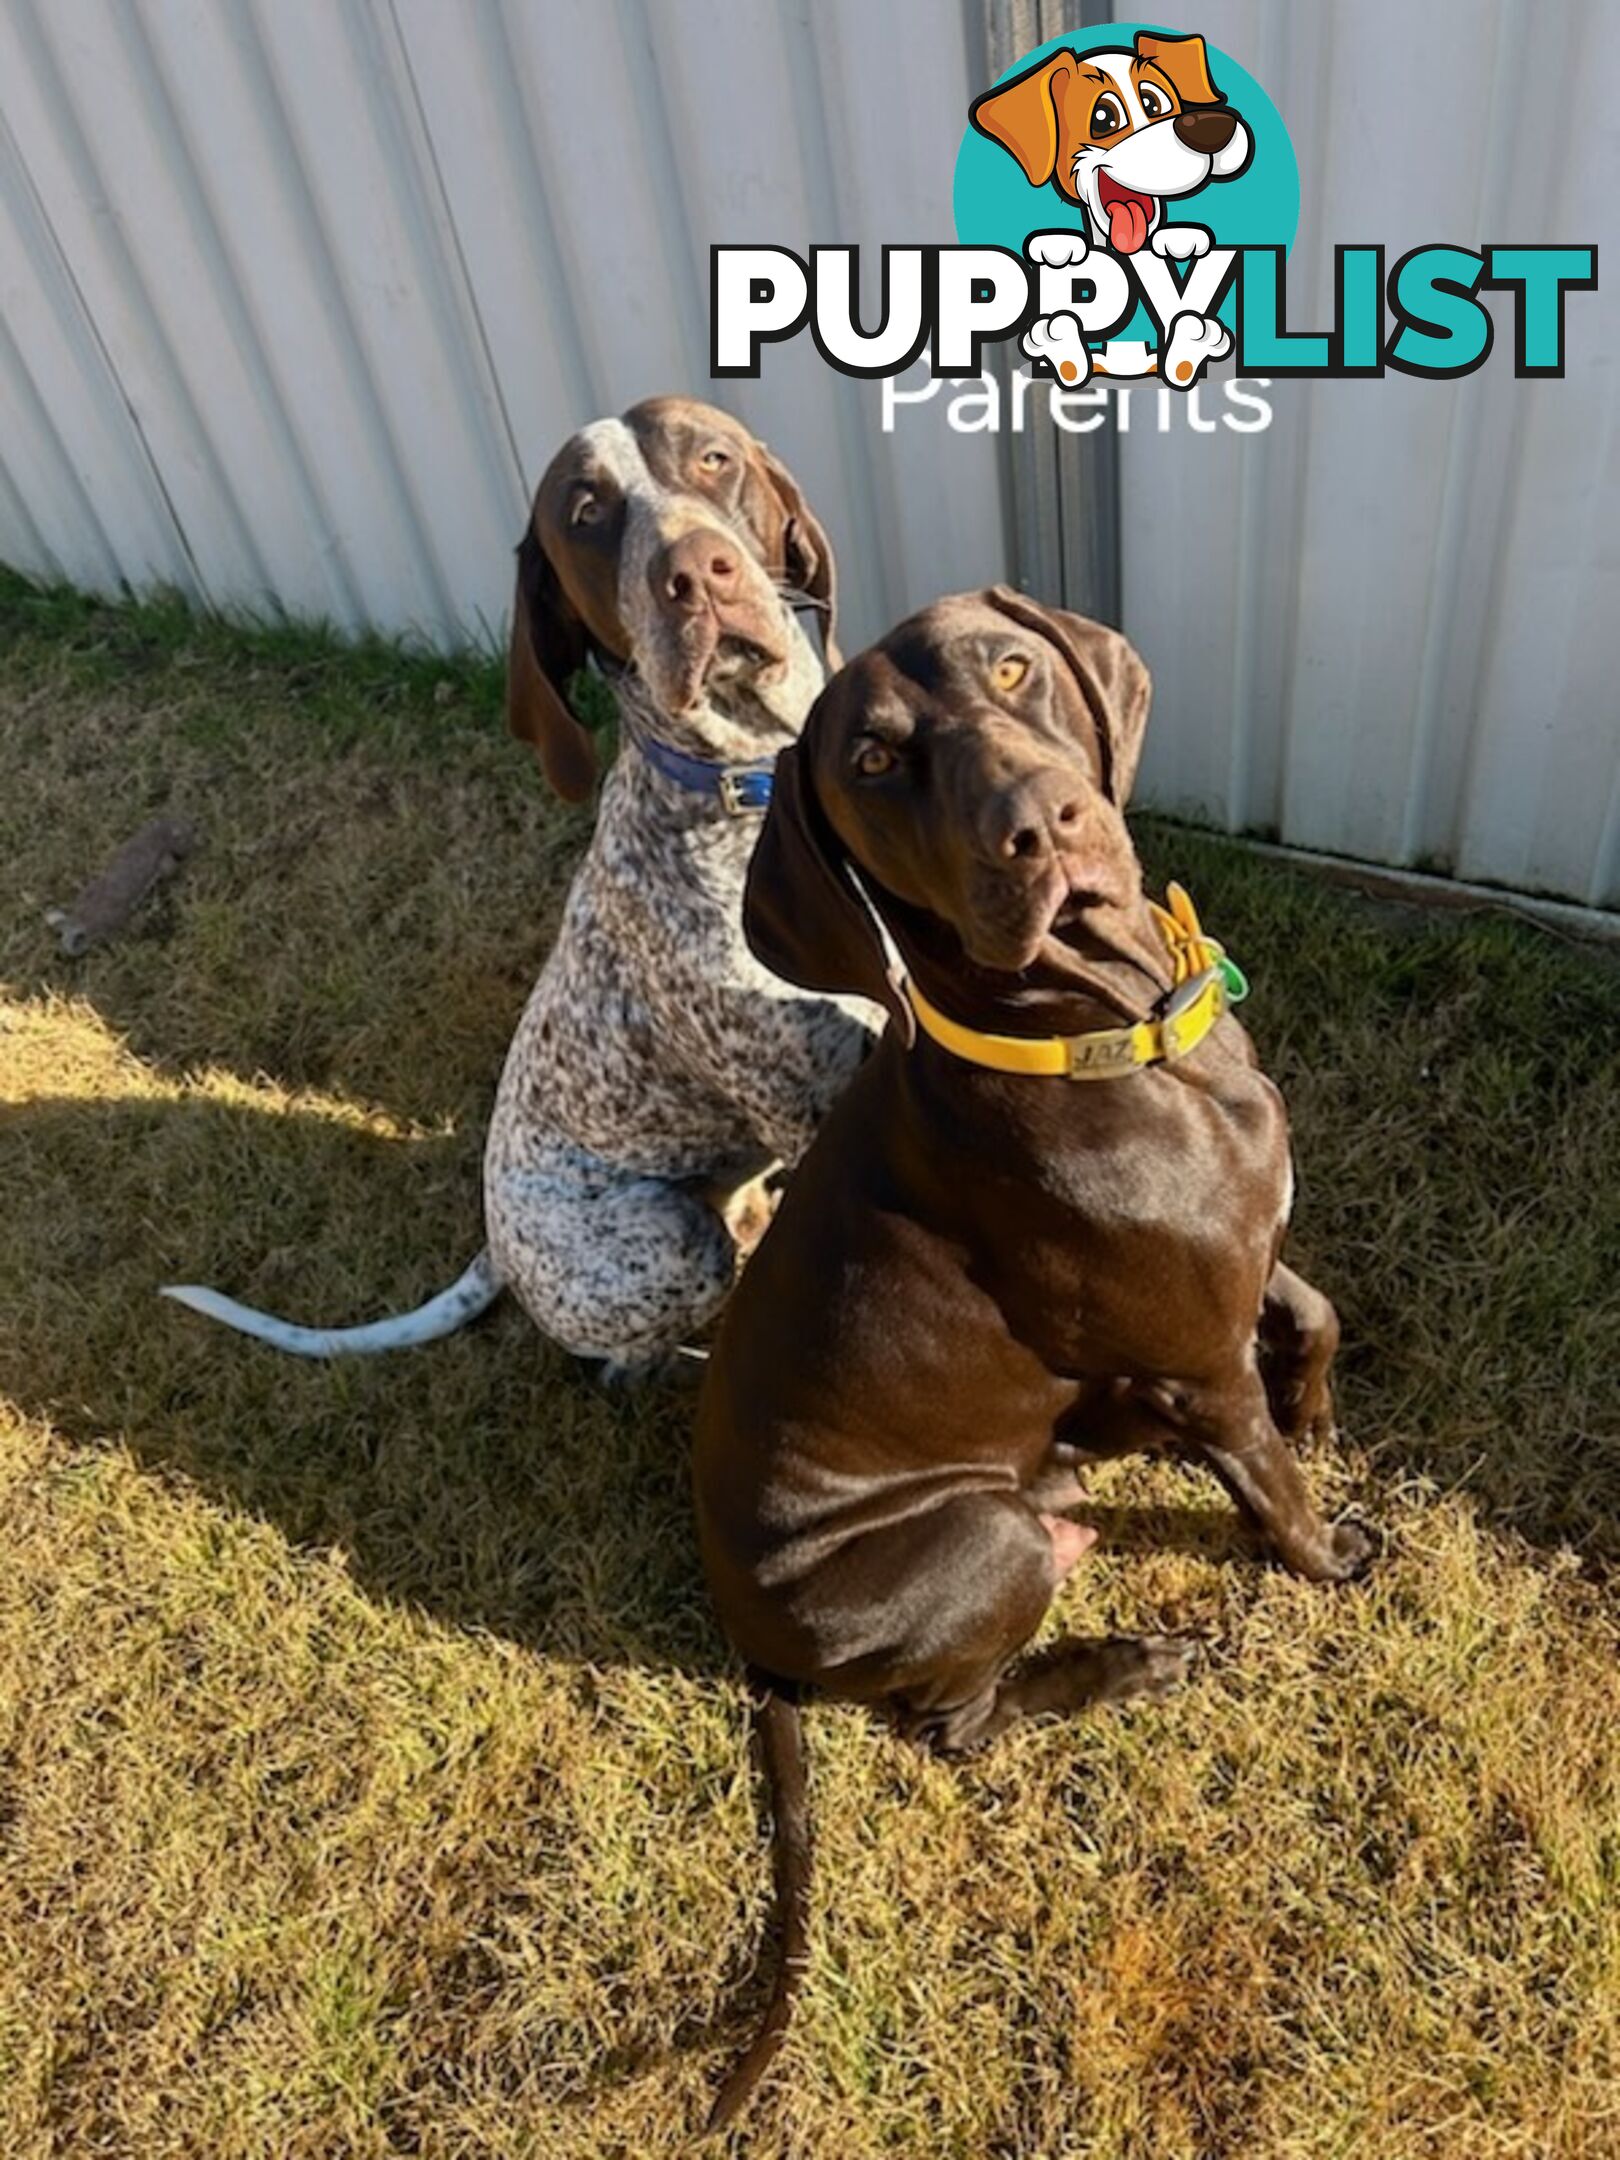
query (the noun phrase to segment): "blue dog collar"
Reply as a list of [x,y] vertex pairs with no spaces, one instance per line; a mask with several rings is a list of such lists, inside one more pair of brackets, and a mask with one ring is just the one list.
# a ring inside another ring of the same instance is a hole
[[717,797],[728,816],[766,811],[772,799],[774,776],[771,767],[731,767],[689,755],[638,731],[633,738],[645,758],[660,774],[688,792]]

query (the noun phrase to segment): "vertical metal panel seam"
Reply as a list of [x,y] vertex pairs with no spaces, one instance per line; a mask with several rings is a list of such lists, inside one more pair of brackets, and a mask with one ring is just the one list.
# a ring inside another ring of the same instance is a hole
[[[799,155],[812,222],[830,236],[842,229],[835,174],[839,168],[828,120],[828,83],[819,46],[806,12],[795,11],[784,20],[784,47],[794,33],[806,65],[797,67],[790,49],[785,54]],[[879,500],[877,473],[880,461],[872,446],[870,407],[860,400],[864,385],[854,388],[837,383],[832,406],[845,494],[853,515],[868,532],[880,535],[889,521]],[[896,568],[887,548],[873,549],[881,588],[880,619],[887,624],[899,613],[899,603],[893,581]]]
[[[211,274],[213,296],[227,320],[237,351],[313,526],[327,539],[334,526],[315,475],[310,471],[265,354],[266,338],[239,277],[213,204],[203,166],[195,154],[182,114],[138,7],[120,12],[123,26],[154,107],[155,134],[176,178],[177,189],[191,199],[199,250]],[[336,575],[342,604],[353,622],[363,621],[364,612],[348,563],[339,545],[322,547],[321,560]],[[238,522],[250,528],[258,523],[249,506],[239,503],[224,466],[220,473]],[[265,593],[276,599],[268,568],[260,564]]]
[[[627,51],[631,35],[642,48],[648,63],[643,75],[630,68],[632,94],[639,118],[646,127],[655,167],[671,175],[673,186],[669,193],[654,188],[654,211],[666,239],[671,269],[670,283],[681,312],[681,343],[693,359],[692,378],[698,383],[710,382],[707,318],[694,296],[709,291],[708,253],[694,248],[694,205],[682,162],[676,153],[675,138],[657,60],[657,50],[645,0],[620,0],[620,20]],[[674,270],[675,262],[685,260],[689,274],[684,278]]]
[[[39,528],[20,485],[14,480],[0,446],[0,497],[6,506],[12,529],[19,534],[33,561],[42,566],[45,577],[52,582],[64,581],[66,573],[64,565]],[[0,319],[0,338],[5,338],[4,323]],[[115,564],[112,583],[118,583],[117,568]]]
[[[213,491],[231,524],[235,541],[261,589],[269,590],[273,582],[259,552],[250,521],[244,517],[229,486],[225,463],[197,407],[161,304],[152,292],[127,241],[123,221],[116,215],[101,222],[126,305],[138,320],[154,375],[161,377],[161,392],[176,412],[182,412]],[[42,72],[51,93],[64,153],[76,168],[81,184],[86,174],[94,180],[95,188],[86,192],[112,204],[117,196],[108,185],[53,44],[38,26],[37,10],[25,5],[17,12],[20,25],[34,21],[33,61],[37,75]],[[183,540],[184,526],[154,453],[152,462]],[[208,594],[208,580],[187,539],[186,550],[202,591]],[[126,388],[130,412],[139,420],[138,404]],[[114,19],[127,26],[128,16],[115,7]]]
[[[102,554],[114,585],[126,583],[120,556],[102,520],[91,492],[85,485],[68,445],[64,442],[37,381],[4,319],[0,314],[0,346],[9,357],[12,373],[31,410],[40,438],[54,451],[78,510]],[[41,231],[61,262],[61,250],[28,176],[4,116],[0,114],[0,129],[15,156],[15,167],[38,218]],[[41,551],[54,563],[60,560],[45,542],[39,526],[30,513],[28,522],[39,540]],[[82,314],[83,298],[67,279]],[[13,481],[19,503],[26,509],[20,490]]]
[[[1504,489],[1504,514],[1500,520],[1492,560],[1485,616],[1492,624],[1502,619],[1499,597],[1510,574],[1509,560],[1514,511],[1524,470],[1527,416],[1523,411],[1527,386],[1521,386],[1521,395],[1515,402],[1512,421],[1511,464]],[[1448,853],[1456,860],[1462,857],[1467,836],[1466,827],[1484,746],[1477,699],[1468,732],[1466,752],[1459,768],[1453,803]],[[1580,7],[1578,41],[1591,23],[1591,6]]]
[[369,433],[374,466],[393,495],[401,529],[407,536],[423,583],[439,606],[444,624],[454,625],[455,613],[451,596],[443,587],[437,561],[426,548],[412,491],[406,484],[400,450],[374,380],[364,342],[348,302],[347,291],[317,195],[306,172],[288,113],[287,94],[257,20],[256,4],[245,4],[231,16],[241,35],[245,66],[255,84],[266,127],[280,154],[276,163],[297,220],[313,243],[308,256],[311,273],[325,294],[329,319],[345,357],[356,409]]
[[[1274,455],[1270,427],[1245,446],[1247,453],[1240,460],[1235,617],[1231,677],[1232,721],[1229,735],[1223,816],[1228,831],[1244,831],[1261,822],[1253,800],[1254,782],[1255,685],[1260,634],[1259,546],[1263,499]],[[1279,15],[1268,7],[1261,15],[1259,79],[1280,82],[1284,59]]]
[[[564,249],[551,211],[548,193],[535,144],[541,130],[539,117],[531,113],[524,80],[500,0],[475,13],[472,20],[483,27],[474,39],[480,62],[493,89],[509,156],[517,156],[526,188],[526,207],[539,229],[532,237],[542,258],[541,283],[556,290],[566,301],[550,314],[556,329],[556,348],[570,382],[573,401],[581,412],[596,409],[599,371],[587,346],[580,312],[574,302]],[[525,508],[539,474],[523,472],[521,446],[517,449]]]
[[[421,161],[383,44],[385,0],[351,0],[340,15],[369,104],[393,202],[405,230],[416,287],[426,309],[450,380],[457,387],[460,412],[486,455],[494,448],[483,399],[468,400],[464,349],[453,321],[455,302],[445,286],[443,253],[437,242],[431,205],[424,192]],[[411,508],[423,554],[432,567],[434,587],[444,626],[454,635],[464,635],[470,626],[463,622],[454,595],[454,582],[441,554],[440,529],[418,479],[415,461],[400,455],[401,481]],[[501,485],[493,466],[484,475]]]
[[[1596,842],[1584,895],[1591,905],[1620,903],[1620,729],[1611,737],[1614,765],[1604,819]],[[1594,440],[1593,467],[1600,474],[1608,469],[1615,456],[1616,439],[1620,436],[1620,386],[1611,374],[1608,407],[1604,420],[1601,444]],[[1598,549],[1588,544],[1584,557],[1589,562],[1597,559]],[[1598,498],[1595,491],[1591,518],[1596,519]]]
[[396,0],[380,0],[389,18],[391,37],[401,75],[413,105],[417,129],[448,242],[452,250],[462,304],[475,335],[485,381],[485,393],[498,418],[521,501],[527,495],[522,459],[462,240],[409,49],[398,14]]
[[[1458,598],[1458,582],[1472,469],[1477,450],[1478,415],[1485,396],[1485,378],[1477,372],[1459,382],[1446,406],[1447,436],[1435,542],[1425,593],[1425,622],[1397,853],[1398,862],[1410,865],[1420,851],[1432,787],[1441,701]],[[1489,143],[1511,140],[1505,109],[1510,79],[1516,92],[1523,80],[1524,0],[1498,0],[1492,11],[1493,46],[1489,108],[1483,139]],[[1511,193],[1511,159],[1487,156],[1481,159],[1481,185],[1475,230],[1485,236],[1500,228],[1499,211]],[[1502,447],[1509,499],[1516,486],[1522,434],[1522,399],[1510,407],[1508,442]],[[1477,733],[1478,670],[1476,665],[1471,733]],[[1455,860],[1457,811],[1454,807],[1449,853]],[[1507,520],[1498,529],[1498,547],[1504,542]]]
[[[179,552],[180,563],[189,576],[193,596],[206,600],[209,592],[161,468],[132,399],[124,383],[64,245],[11,130],[6,128],[15,154],[16,168],[27,188],[41,229],[54,253],[64,281],[73,296],[84,329],[127,420],[142,463],[152,483]],[[29,6],[20,0],[15,15],[19,35],[28,41]],[[96,517],[96,526],[124,584],[131,582],[123,576],[117,551]],[[33,33],[33,64],[37,76],[40,41],[36,27]],[[69,457],[68,464],[78,485],[78,475]]]
[[[1286,829],[1289,775],[1294,739],[1293,689],[1299,656],[1304,549],[1301,543],[1308,492],[1313,432],[1314,385],[1303,389],[1296,450],[1293,498],[1288,525],[1289,542],[1288,597],[1280,682],[1286,706],[1278,716],[1279,755],[1277,761],[1273,817],[1265,821],[1280,833]],[[1335,13],[1331,7],[1312,20],[1322,24],[1322,61],[1315,71],[1311,139],[1322,142],[1321,164],[1326,165],[1334,108],[1324,88],[1332,79]],[[1291,40],[1290,0],[1269,0],[1282,29],[1278,42],[1279,81],[1288,59]],[[1323,225],[1322,191],[1318,191],[1311,217],[1311,258],[1320,260]]]

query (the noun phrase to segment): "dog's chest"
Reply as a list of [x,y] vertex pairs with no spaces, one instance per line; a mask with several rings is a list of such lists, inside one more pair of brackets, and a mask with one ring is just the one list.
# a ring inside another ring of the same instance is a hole
[[1256,1072],[1235,1069],[1229,1087],[1191,1089],[1168,1074],[1144,1074],[1120,1081],[1053,1084],[1101,1092],[1043,1131],[1026,1132],[1022,1172],[1030,1202],[1016,1260],[1023,1295],[1042,1308],[1084,1313],[1101,1336],[1153,1362],[1164,1325],[1181,1335],[1249,1330],[1273,1259],[1291,1177],[1284,1113],[1276,1090]]

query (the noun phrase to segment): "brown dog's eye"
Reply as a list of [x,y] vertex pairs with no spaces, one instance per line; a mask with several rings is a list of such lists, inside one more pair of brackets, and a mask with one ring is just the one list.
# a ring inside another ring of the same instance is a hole
[[865,778],[881,777],[895,770],[898,760],[891,746],[875,740],[867,740],[858,751],[854,761],[856,773]]
[[731,462],[728,453],[718,448],[711,448],[702,454],[699,460],[700,468],[707,473],[715,473],[725,468]]
[[1171,110],[1170,102],[1163,92],[1151,84],[1145,83],[1139,85],[1139,94],[1144,112],[1150,121],[1168,115]]
[[1098,98],[1091,117],[1090,132],[1094,140],[1119,132],[1126,124],[1124,111],[1117,97],[1106,93]]
[[1025,679],[1029,671],[1029,660],[1019,655],[1006,655],[996,662],[992,670],[992,681],[997,690],[1008,691],[1016,689]]
[[570,527],[593,524],[601,517],[601,505],[596,496],[587,492],[577,498],[570,511],[568,521]]

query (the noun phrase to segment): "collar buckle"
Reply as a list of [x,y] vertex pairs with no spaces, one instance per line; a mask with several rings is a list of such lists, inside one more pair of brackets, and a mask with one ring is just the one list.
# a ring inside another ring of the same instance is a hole
[[762,811],[769,806],[772,790],[772,775],[767,771],[726,769],[720,772],[716,784],[716,793],[727,816],[738,817]]
[[[1159,1023],[1160,1056],[1163,1062],[1174,1062],[1196,1045],[1225,1008],[1226,999],[1223,979],[1217,966],[1209,966],[1186,980],[1172,992]],[[1209,1023],[1198,1025],[1198,1010],[1212,988],[1214,993],[1214,1009]]]

